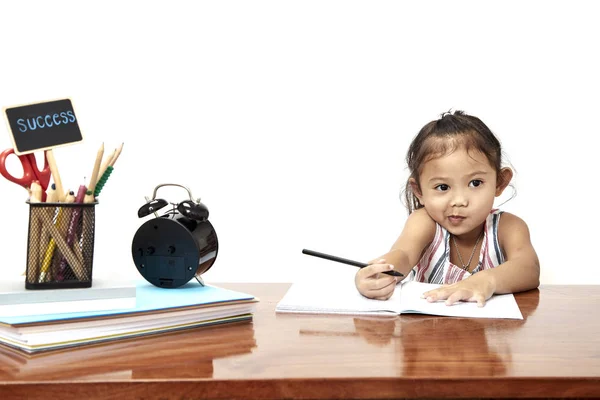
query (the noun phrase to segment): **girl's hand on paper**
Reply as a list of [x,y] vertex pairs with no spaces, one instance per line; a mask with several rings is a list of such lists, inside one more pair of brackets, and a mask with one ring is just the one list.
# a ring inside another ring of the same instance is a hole
[[359,292],[365,297],[380,300],[387,300],[393,295],[397,282],[397,278],[383,273],[383,272],[393,270],[393,266],[384,262],[386,261],[382,259],[374,263],[360,269],[355,276],[355,284]]
[[444,285],[439,288],[423,293],[422,298],[424,298],[429,302],[435,302],[441,300],[445,300],[445,304],[450,306],[460,301],[476,302],[479,307],[484,307],[486,300],[493,295],[495,290],[492,282],[484,272],[484,270],[459,282],[448,285]]

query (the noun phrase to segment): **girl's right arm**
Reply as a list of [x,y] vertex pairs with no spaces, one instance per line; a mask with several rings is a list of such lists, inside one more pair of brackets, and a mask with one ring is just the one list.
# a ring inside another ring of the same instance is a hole
[[406,276],[418,262],[424,250],[433,240],[435,233],[436,225],[424,208],[415,211],[409,216],[402,232],[389,252],[371,261],[369,266],[360,269],[355,276],[355,283],[358,290],[364,297],[386,300],[393,294],[398,278],[380,273],[390,269],[390,265],[396,270]]

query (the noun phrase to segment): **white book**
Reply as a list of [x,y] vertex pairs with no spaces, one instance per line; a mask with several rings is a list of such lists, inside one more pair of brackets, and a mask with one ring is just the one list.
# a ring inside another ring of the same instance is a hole
[[336,275],[335,279],[323,279],[294,283],[276,306],[276,312],[285,313],[306,313],[393,316],[401,314],[412,313],[445,316],[477,318],[495,318],[524,319],[512,294],[495,295],[488,299],[484,307],[478,307],[476,303],[470,302],[460,302],[450,306],[445,305],[444,301],[430,303],[420,296],[425,292],[436,288],[440,285],[411,281],[398,284],[392,297],[387,300],[379,300],[369,299],[361,295],[356,288],[354,282],[354,270],[352,273]]
[[123,309],[135,307],[136,303],[136,286],[134,282],[112,280],[94,279],[90,288],[40,289],[34,290],[25,288],[24,277],[0,280],[0,317],[24,316],[68,313]]

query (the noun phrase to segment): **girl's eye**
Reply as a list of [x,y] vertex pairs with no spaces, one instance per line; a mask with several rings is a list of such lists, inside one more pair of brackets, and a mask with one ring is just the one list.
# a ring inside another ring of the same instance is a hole
[[436,190],[441,191],[445,191],[449,189],[449,186],[445,184],[440,184],[435,187]]
[[478,187],[483,184],[483,181],[476,179],[474,180],[472,180],[469,185],[471,187]]

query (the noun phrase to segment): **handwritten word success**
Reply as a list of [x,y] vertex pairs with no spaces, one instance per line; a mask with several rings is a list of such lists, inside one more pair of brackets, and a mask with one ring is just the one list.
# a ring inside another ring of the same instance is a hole
[[23,133],[27,132],[28,130],[33,131],[39,128],[40,129],[56,126],[63,124],[64,125],[77,122],[73,111],[68,111],[58,112],[51,114],[42,115],[28,118],[20,118],[16,121],[19,131]]

